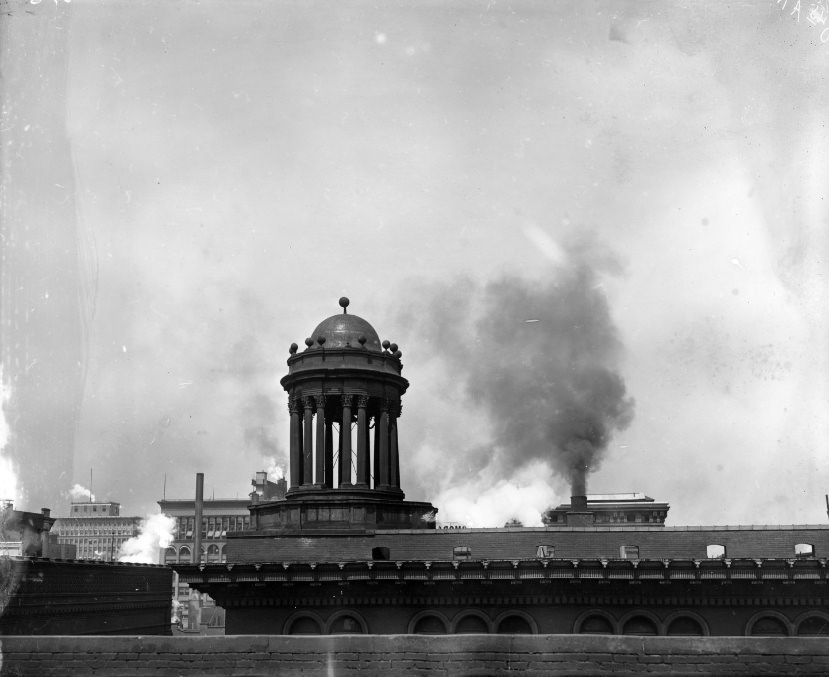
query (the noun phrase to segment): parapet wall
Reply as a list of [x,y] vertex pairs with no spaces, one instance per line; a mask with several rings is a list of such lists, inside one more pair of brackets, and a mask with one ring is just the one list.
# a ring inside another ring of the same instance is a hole
[[227,676],[359,675],[366,677],[395,675],[478,677],[519,673],[523,675],[639,675],[644,673],[666,675],[742,675],[775,674],[821,675],[829,674],[829,642],[824,638],[697,638],[534,635],[379,636],[375,635],[343,635],[319,637],[307,636],[84,637],[80,636],[0,637],[1,677],[112,675],[120,677]]

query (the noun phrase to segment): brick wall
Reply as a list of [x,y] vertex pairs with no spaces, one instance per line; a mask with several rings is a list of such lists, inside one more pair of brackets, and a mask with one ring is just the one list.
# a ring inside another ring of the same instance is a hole
[[660,637],[465,635],[448,637],[343,635],[322,637],[232,636],[210,637],[0,637],[1,673],[2,677],[112,675],[123,677],[251,676],[340,675],[358,674],[369,677],[396,674],[449,677],[499,675],[521,671],[521,675],[634,675],[645,674],[695,675],[706,674],[731,675],[781,674],[822,675],[829,673],[829,643],[823,638],[678,638]]
[[470,547],[473,559],[535,558],[539,544],[552,545],[556,558],[619,559],[621,546],[639,546],[639,557],[643,559],[701,559],[707,557],[706,546],[716,544],[725,546],[729,558],[794,558],[796,543],[813,544],[816,558],[829,557],[829,527],[749,527],[630,527],[492,529],[381,532],[360,536],[324,536],[282,537],[263,532],[257,536],[248,533],[241,537],[229,534],[227,549],[228,562],[330,561],[371,560],[373,547],[388,547],[391,560],[452,560],[454,546]]

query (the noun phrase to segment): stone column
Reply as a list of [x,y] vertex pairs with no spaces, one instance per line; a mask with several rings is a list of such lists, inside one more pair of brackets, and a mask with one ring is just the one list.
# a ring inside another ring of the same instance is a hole
[[321,487],[324,485],[325,467],[325,397],[321,395],[316,397],[315,396],[317,412],[315,448],[315,486]]
[[350,394],[346,394],[341,397],[342,405],[342,419],[340,431],[339,480],[339,487],[351,486],[351,458],[352,454],[351,435],[351,415],[353,396]]
[[380,472],[380,460],[379,456],[380,444],[380,428],[379,415],[375,414],[373,418],[374,422],[373,457],[373,469],[374,489],[379,488],[382,483]]
[[398,447],[398,421],[401,411],[401,405],[398,400],[390,409],[390,475],[391,473],[390,484],[396,488],[400,488],[399,452]]
[[326,488],[333,488],[333,437],[332,422],[327,416],[324,425],[325,442],[324,447],[324,471],[323,486]]
[[358,418],[357,459],[357,469],[356,486],[368,487],[370,474],[369,463],[369,437],[367,408],[369,400],[369,396],[363,395],[357,396]]
[[313,397],[306,396],[302,398],[304,409],[304,429],[302,451],[302,485],[313,485],[313,417],[314,401]]
[[288,401],[288,408],[290,416],[290,485],[292,488],[297,487],[302,483],[302,461],[301,438],[300,409],[297,399],[291,395]]
[[390,398],[383,398],[381,401],[381,413],[378,421],[376,424],[379,429],[379,471],[375,469],[375,485],[383,487],[389,487],[391,483],[390,472],[390,441],[389,428],[390,414],[389,416]]

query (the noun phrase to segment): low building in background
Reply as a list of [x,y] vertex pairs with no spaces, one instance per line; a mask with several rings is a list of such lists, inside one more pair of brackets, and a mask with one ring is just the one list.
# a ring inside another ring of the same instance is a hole
[[9,500],[0,505],[0,555],[5,556],[40,557],[49,557],[67,559],[74,559],[76,555],[75,549],[71,545],[61,544],[53,529],[55,519],[51,517],[51,509],[45,508],[38,513],[16,510]]
[[[587,495],[586,511],[594,525],[622,527],[643,525],[650,526],[664,526],[670,507],[668,503],[659,502],[641,493],[618,493],[616,494],[597,494]],[[542,516],[543,524],[552,526],[565,525],[572,522],[573,504],[567,503],[546,511]]]
[[72,502],[70,506],[70,516],[56,519],[52,531],[60,544],[72,545],[76,546],[76,558],[81,559],[103,561],[117,561],[121,544],[139,534],[142,518],[135,516],[120,516],[120,502]]
[[71,561],[32,557],[10,557],[0,559],[0,635],[169,635],[171,614],[170,584],[173,574],[167,566],[86,561],[81,560]]

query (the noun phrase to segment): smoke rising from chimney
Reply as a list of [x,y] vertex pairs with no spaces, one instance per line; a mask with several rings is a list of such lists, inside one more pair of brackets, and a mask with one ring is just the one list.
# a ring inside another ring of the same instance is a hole
[[485,468],[496,476],[508,479],[532,462],[541,461],[562,478],[585,493],[587,475],[599,467],[613,433],[630,425],[635,405],[617,368],[622,349],[599,276],[621,270],[613,257],[589,240],[581,239],[561,247],[563,258],[544,281],[534,281],[511,275],[482,284],[466,279],[449,284],[433,284],[424,290],[420,303],[411,304],[403,312],[411,342],[427,342],[430,355],[442,361],[444,375],[463,399],[452,404],[457,409],[477,408],[489,433],[487,442],[460,451],[456,470],[468,476]]

